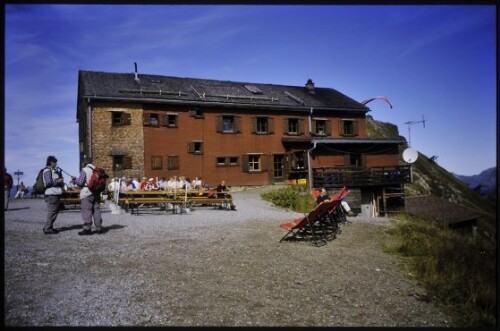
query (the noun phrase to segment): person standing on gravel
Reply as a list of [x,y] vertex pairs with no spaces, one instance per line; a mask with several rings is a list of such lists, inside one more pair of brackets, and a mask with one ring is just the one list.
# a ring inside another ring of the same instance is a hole
[[43,170],[43,181],[45,188],[45,194],[47,205],[47,215],[46,222],[43,229],[44,234],[58,234],[57,230],[52,227],[60,211],[60,199],[63,192],[64,180],[61,171],[56,170],[57,164],[57,158],[51,155],[47,157],[46,166]]
[[8,209],[10,193],[13,185],[13,180],[12,176],[8,173],[6,168],[4,168],[4,210],[6,210]]
[[83,230],[77,233],[80,235],[91,235],[93,234],[91,230],[93,221],[96,228],[96,234],[102,234],[102,220],[100,206],[101,198],[100,193],[91,191],[88,187],[88,182],[92,176],[92,172],[95,167],[91,162],[90,157],[84,157],[84,164],[86,164],[82,169],[79,176],[76,180],[76,184],[82,188],[80,192],[81,208],[81,216],[83,220]]

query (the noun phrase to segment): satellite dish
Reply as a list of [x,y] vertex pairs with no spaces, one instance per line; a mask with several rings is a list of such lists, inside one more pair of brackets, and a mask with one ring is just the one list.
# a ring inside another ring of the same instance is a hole
[[417,160],[418,156],[418,152],[415,150],[409,147],[404,150],[402,156],[404,161],[410,164],[415,162]]

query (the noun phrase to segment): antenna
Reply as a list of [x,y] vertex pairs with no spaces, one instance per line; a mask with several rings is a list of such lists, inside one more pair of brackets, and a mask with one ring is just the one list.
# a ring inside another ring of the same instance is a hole
[[423,128],[425,128],[425,123],[427,120],[426,121],[423,114],[422,116],[422,120],[418,121],[409,121],[403,124],[409,125],[408,126],[408,145],[411,146],[411,142],[410,133],[411,125],[412,125],[416,124],[421,123],[423,124]]

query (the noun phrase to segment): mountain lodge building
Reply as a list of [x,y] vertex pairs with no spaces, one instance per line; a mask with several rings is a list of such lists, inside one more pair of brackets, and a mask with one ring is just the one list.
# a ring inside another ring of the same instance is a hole
[[309,79],[304,86],[294,86],[188,78],[132,73],[115,73],[88,71],[79,71],[78,82],[77,121],[79,125],[79,141],[80,163],[86,154],[112,177],[164,177],[168,179],[173,176],[199,177],[213,187],[224,179],[229,186],[265,185],[283,182],[305,182],[312,188],[325,187],[331,191],[346,186],[351,190],[350,198],[357,208],[373,204],[379,198],[387,198],[386,191],[402,192],[403,184],[411,181],[409,167],[401,163],[399,146],[407,143],[404,139],[378,139],[367,137],[366,118],[368,107],[331,88],[319,88]]

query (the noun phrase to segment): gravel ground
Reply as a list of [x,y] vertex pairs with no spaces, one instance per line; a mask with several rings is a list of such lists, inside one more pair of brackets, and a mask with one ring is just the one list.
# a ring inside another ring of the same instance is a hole
[[44,235],[42,231],[45,215],[44,200],[11,201],[10,210],[5,212],[4,264],[4,320],[6,326],[346,326],[398,326],[403,327],[452,326],[450,319],[425,299],[425,291],[403,275],[395,258],[382,252],[379,245],[391,223],[385,218],[372,219],[350,218],[353,224],[343,227],[338,238],[319,248],[304,242],[279,241],[286,232],[278,224],[302,215],[277,208],[260,199],[260,193],[267,188],[254,188],[232,193],[238,211],[215,210],[209,207],[194,208],[188,215],[148,211],[139,215],[111,214],[108,203],[103,208],[105,234],[81,237],[76,234],[81,228],[80,210],[70,208],[59,215],[55,225],[61,232],[56,235]]

